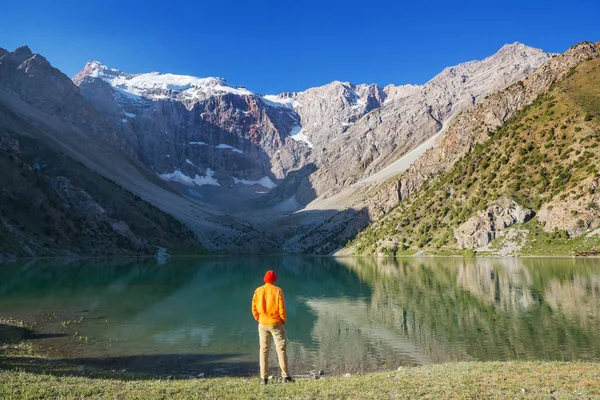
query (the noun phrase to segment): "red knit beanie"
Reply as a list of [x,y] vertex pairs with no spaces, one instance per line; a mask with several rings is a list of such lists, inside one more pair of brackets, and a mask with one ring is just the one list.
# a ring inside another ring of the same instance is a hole
[[267,271],[264,277],[264,282],[273,284],[274,283],[276,282],[278,278],[274,271],[270,270],[268,271]]

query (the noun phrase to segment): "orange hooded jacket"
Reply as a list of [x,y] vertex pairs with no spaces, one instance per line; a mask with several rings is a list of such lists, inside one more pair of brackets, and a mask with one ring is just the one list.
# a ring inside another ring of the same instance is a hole
[[252,312],[256,321],[263,325],[270,326],[285,324],[286,320],[286,311],[283,293],[282,289],[272,284],[278,279],[273,271],[268,271],[264,279],[266,283],[255,290],[252,302]]

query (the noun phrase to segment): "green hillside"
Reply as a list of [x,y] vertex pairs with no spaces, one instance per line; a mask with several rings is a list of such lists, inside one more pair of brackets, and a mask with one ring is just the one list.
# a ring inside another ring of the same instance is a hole
[[[454,230],[478,212],[484,210],[500,197],[507,197],[538,213],[544,204],[552,210],[550,203],[571,200],[585,203],[588,220],[581,219],[576,208],[567,217],[588,230],[594,229],[600,208],[594,198],[596,183],[592,184],[600,170],[600,60],[594,59],[582,63],[575,68],[561,81],[553,85],[551,89],[519,112],[497,131],[488,132],[489,140],[475,146],[467,156],[455,164],[452,169],[418,190],[411,197],[400,202],[395,209],[360,233],[349,245],[357,254],[372,254],[377,252],[392,255],[410,254],[422,248],[427,253],[462,253],[454,236]],[[595,249],[600,240],[598,236],[590,237],[571,235],[564,230],[556,229],[548,232],[537,217],[518,227],[524,243],[518,254],[561,254],[570,255]],[[503,247],[502,239],[496,239],[491,247]]]

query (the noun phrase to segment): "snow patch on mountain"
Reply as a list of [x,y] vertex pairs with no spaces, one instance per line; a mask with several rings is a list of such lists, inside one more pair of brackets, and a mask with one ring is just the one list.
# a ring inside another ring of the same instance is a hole
[[158,174],[160,178],[166,181],[175,182],[187,186],[199,186],[208,185],[221,186],[218,182],[214,177],[214,172],[208,167],[206,171],[206,176],[200,176],[196,174],[193,178],[184,174],[178,169],[171,173]]
[[301,125],[295,125],[290,132],[289,137],[293,139],[293,140],[297,142],[301,142],[305,143],[308,147],[312,149],[313,145],[305,134],[303,130]]
[[194,183],[199,186],[206,185],[220,186],[219,182],[214,178],[214,174],[216,172],[207,167],[206,172],[206,176],[201,177],[203,176],[196,175],[194,179]]
[[199,78],[194,76],[155,72],[136,74],[125,73],[117,69],[108,67],[97,61],[89,61],[81,72],[76,75],[73,79],[76,83],[88,77],[93,78],[99,78],[107,82],[112,86],[122,95],[134,101],[139,101],[143,98],[153,100],[165,100],[172,99],[193,101],[207,98],[215,95],[232,94],[240,96],[252,96],[260,98],[268,105],[274,107],[286,107],[291,108],[295,106],[293,99],[280,99],[276,96],[261,96],[241,86],[235,87],[228,85],[224,78],[216,77]]
[[230,150],[237,153],[242,153],[244,152],[232,146],[225,144],[220,144],[216,146],[215,147],[215,148],[220,149],[225,149]]
[[213,146],[201,141],[193,141],[188,143],[191,145],[195,145],[208,146],[213,147],[217,149],[230,150],[236,153],[244,154],[243,153],[243,151],[239,149],[229,145],[222,143],[215,146]]
[[288,97],[282,97],[279,95],[263,95],[262,98],[266,104],[277,107],[283,107],[292,109],[297,107],[300,105],[294,98]]
[[233,178],[235,183],[236,184],[253,185],[259,185],[264,187],[268,189],[272,189],[278,186],[267,176],[264,176],[264,177],[258,180],[247,180],[243,179]]

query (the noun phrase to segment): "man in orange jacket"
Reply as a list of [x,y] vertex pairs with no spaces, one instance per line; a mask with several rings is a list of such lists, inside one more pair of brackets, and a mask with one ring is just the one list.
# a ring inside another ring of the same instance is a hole
[[258,329],[260,341],[260,366],[261,384],[268,384],[268,359],[270,340],[270,335],[273,336],[277,353],[282,376],[285,382],[294,382],[294,379],[289,375],[286,348],[287,343],[284,325],[286,321],[286,311],[283,292],[280,288],[274,285],[277,279],[277,274],[270,270],[265,273],[264,279],[265,285],[259,287],[255,290],[252,302],[252,312],[255,319],[258,323]]

